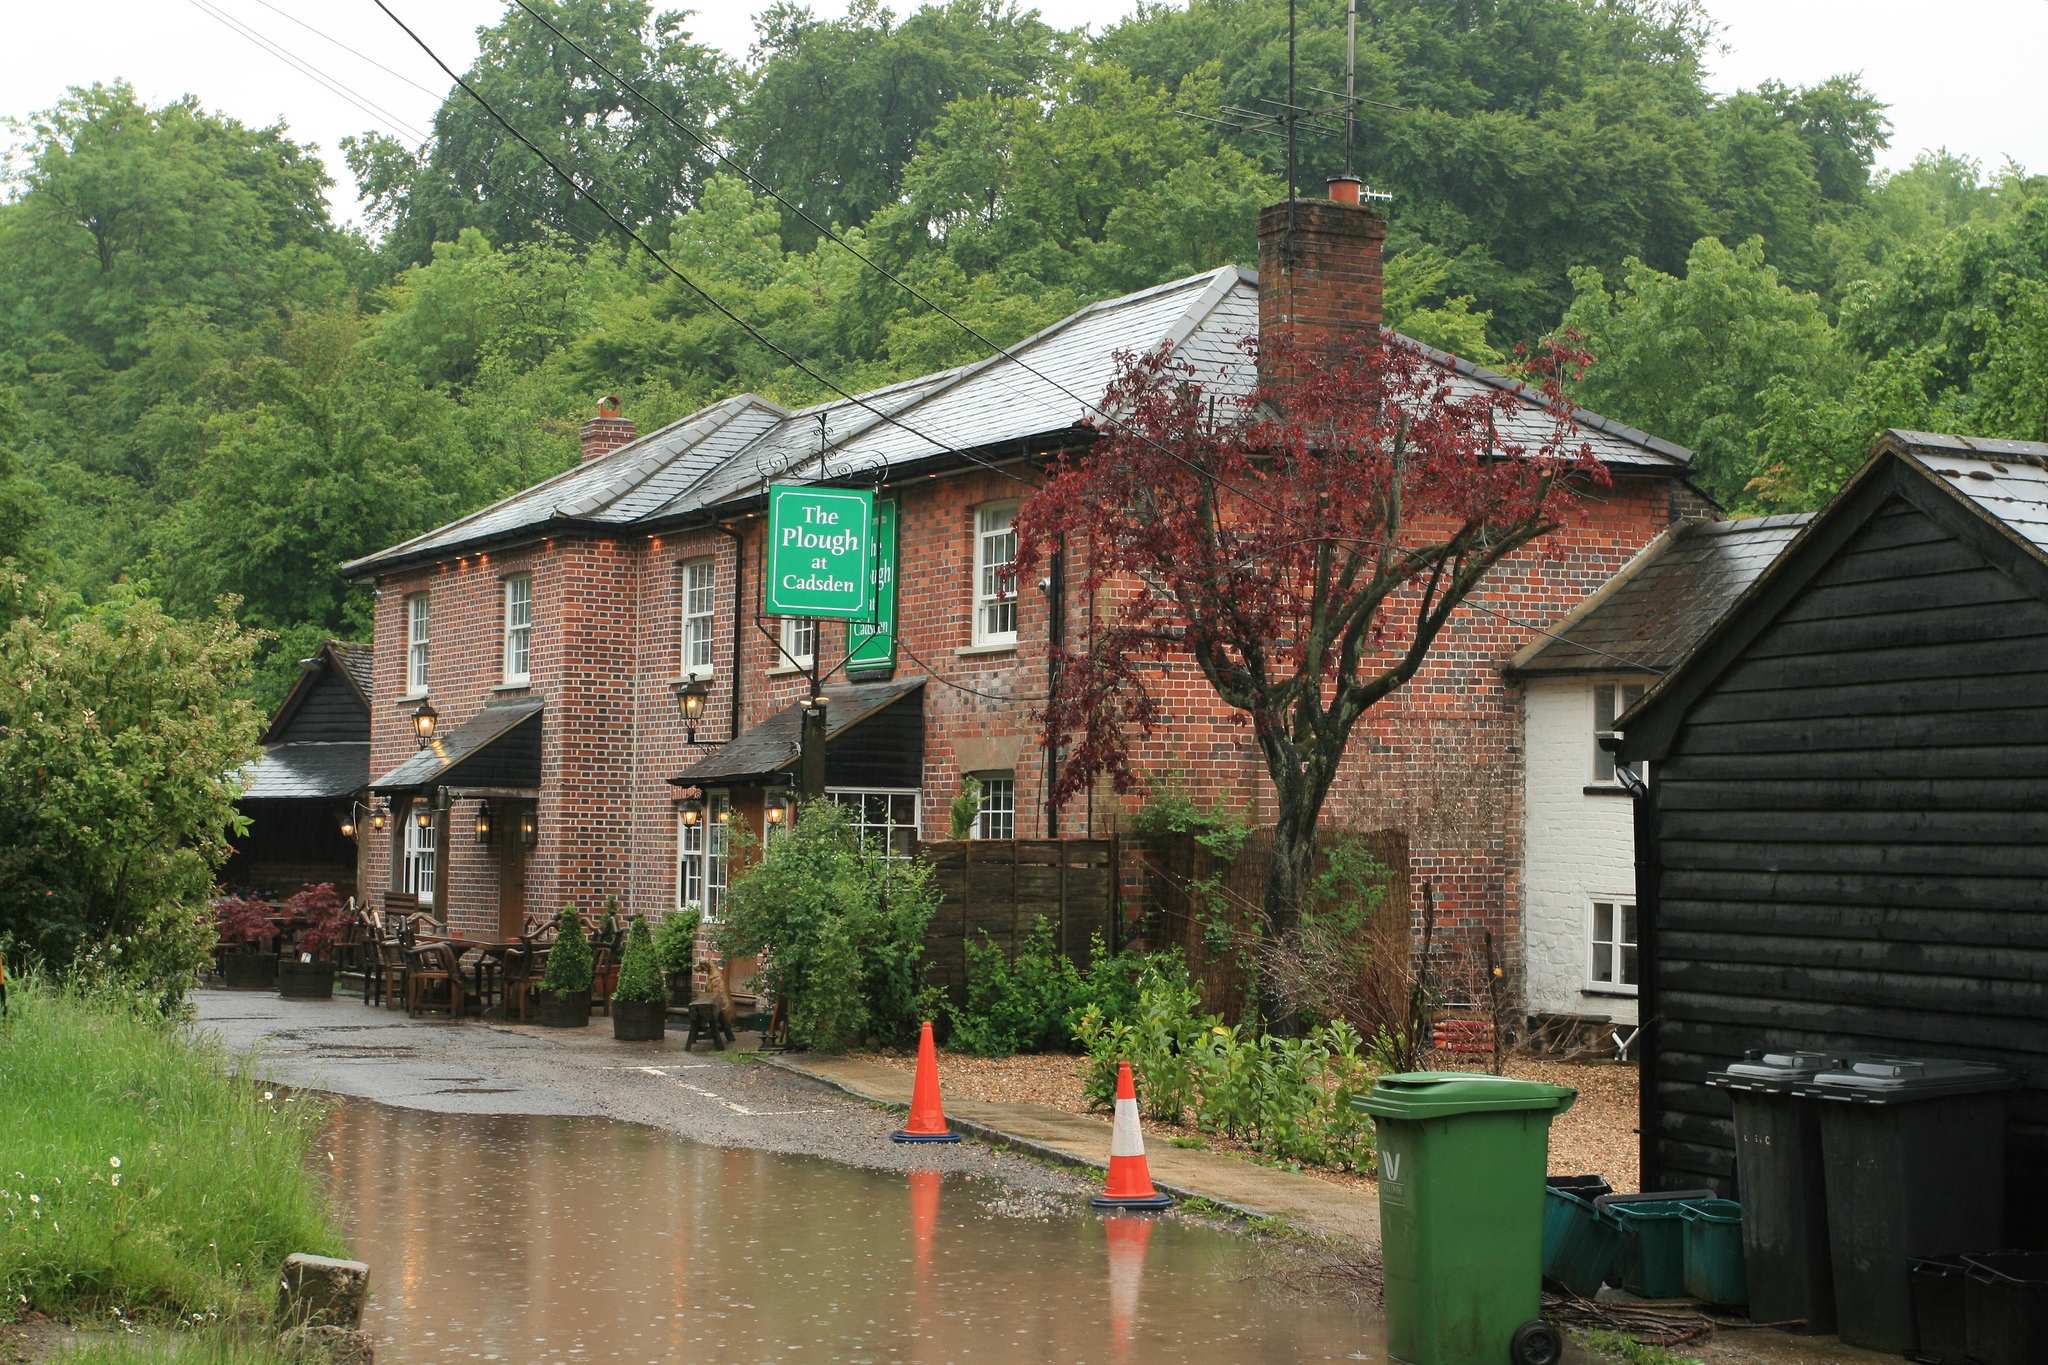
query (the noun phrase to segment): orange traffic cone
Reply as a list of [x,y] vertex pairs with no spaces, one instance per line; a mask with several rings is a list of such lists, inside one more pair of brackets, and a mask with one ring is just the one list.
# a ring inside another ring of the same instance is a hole
[[895,1142],[953,1143],[961,1139],[948,1129],[943,1111],[936,1067],[936,1053],[932,1024],[928,1021],[922,1025],[909,1121],[904,1129],[892,1135]]
[[1119,1062],[1110,1158],[1105,1190],[1090,1201],[1097,1208],[1160,1209],[1171,1207],[1171,1198],[1158,1192],[1152,1185],[1144,1152],[1132,1072],[1128,1061]]

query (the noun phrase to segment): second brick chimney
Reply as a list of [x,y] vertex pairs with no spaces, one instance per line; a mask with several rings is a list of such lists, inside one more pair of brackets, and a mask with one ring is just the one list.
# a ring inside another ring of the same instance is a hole
[[[1361,338],[1376,337],[1382,323],[1382,277],[1385,219],[1359,202],[1359,184],[1354,178],[1332,179],[1330,200],[1304,199],[1273,204],[1262,211],[1258,219],[1259,319],[1261,341],[1285,336],[1310,357],[1319,359],[1355,346]],[[1262,358],[1261,375],[1275,377]]]
[[599,402],[599,416],[586,421],[581,428],[582,461],[587,462],[600,458],[632,442],[637,437],[637,427],[634,421],[620,417],[620,399],[608,395]]

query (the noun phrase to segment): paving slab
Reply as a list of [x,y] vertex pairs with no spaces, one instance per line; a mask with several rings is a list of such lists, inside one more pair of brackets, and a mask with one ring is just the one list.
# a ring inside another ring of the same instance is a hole
[[[1155,1186],[1179,1199],[1201,1198],[1250,1218],[1273,1218],[1310,1233],[1368,1247],[1380,1244],[1377,1189],[1358,1189],[1216,1153],[1192,1149],[1147,1146],[1148,1167]],[[1032,1103],[999,1103],[947,1100],[946,1115],[955,1131],[1048,1160],[1106,1171],[1111,1126],[1107,1121]],[[773,1065],[868,1101],[908,1109],[914,1081],[909,1073],[856,1058],[783,1053],[763,1058]]]

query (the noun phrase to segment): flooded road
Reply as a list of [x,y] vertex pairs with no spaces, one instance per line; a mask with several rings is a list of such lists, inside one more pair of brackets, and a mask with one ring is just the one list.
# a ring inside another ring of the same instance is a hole
[[371,1263],[373,1299],[367,1322],[381,1365],[476,1361],[674,1363],[679,1361],[1016,1362],[1229,1363],[1383,1359],[1378,1324],[1338,1301],[1311,1301],[1269,1286],[1253,1273],[1260,1253],[1249,1240],[1179,1219],[1092,1215],[1070,1198],[974,1175],[866,1170],[808,1157],[702,1145],[653,1128],[594,1117],[438,1113],[341,1100],[330,1142],[334,1188],[354,1255]]

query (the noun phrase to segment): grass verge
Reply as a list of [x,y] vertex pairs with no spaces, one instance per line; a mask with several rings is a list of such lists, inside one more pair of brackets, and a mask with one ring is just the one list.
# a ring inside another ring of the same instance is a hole
[[0,1284],[9,1308],[104,1322],[114,1316],[184,1326],[187,1344],[233,1362],[242,1347],[226,1337],[202,1346],[193,1328],[256,1321],[270,1312],[277,1268],[289,1252],[342,1253],[327,1199],[304,1162],[325,1120],[320,1103],[233,1077],[220,1047],[121,1003],[45,988],[15,991],[11,1025],[0,1037]]
[[1663,1347],[1638,1341],[1622,1331],[1596,1330],[1584,1334],[1582,1339],[1587,1349],[1602,1359],[1633,1365],[1701,1365],[1697,1358],[1678,1355]]

